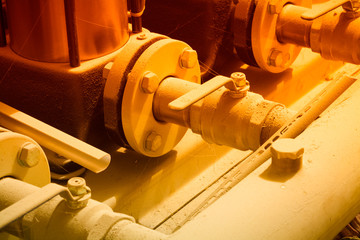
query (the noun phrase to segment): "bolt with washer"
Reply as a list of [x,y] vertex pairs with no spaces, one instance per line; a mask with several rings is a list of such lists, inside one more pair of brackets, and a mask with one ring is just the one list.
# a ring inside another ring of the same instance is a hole
[[198,56],[196,51],[192,49],[185,49],[182,53],[182,54],[180,59],[181,67],[186,68],[191,68],[195,67],[198,61]]
[[33,143],[29,142],[27,143],[25,143],[21,148],[19,152],[18,159],[18,161],[22,166],[30,168],[36,166],[38,163],[41,156],[41,151],[39,147]]
[[159,85],[160,81],[158,75],[152,72],[148,71],[149,72],[145,72],[142,78],[141,83],[141,87],[144,92],[149,94],[154,93],[157,89]]
[[157,152],[155,151],[159,150],[162,145],[162,139],[161,135],[160,135],[155,132],[151,132],[147,137],[145,141],[145,149],[152,152]]
[[284,53],[281,51],[274,49],[273,49],[270,54],[269,58],[268,59],[268,63],[270,66],[279,67],[284,67],[289,62],[290,58],[290,54],[288,53]]

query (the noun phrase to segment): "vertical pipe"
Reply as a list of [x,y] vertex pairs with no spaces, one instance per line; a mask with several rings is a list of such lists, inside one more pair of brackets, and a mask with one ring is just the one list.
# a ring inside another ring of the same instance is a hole
[[135,33],[142,32],[142,17],[141,17],[145,7],[145,0],[132,0],[131,3],[131,15],[132,27],[132,31]]
[[79,48],[78,43],[77,27],[76,23],[75,4],[75,0],[64,0],[65,13],[66,23],[66,27],[68,43],[68,47],[70,66],[72,67],[76,67],[80,66]]
[[5,47],[7,43],[6,42],[6,32],[5,34],[6,27],[4,15],[4,11],[1,0],[0,2],[1,6],[0,11],[0,47]]

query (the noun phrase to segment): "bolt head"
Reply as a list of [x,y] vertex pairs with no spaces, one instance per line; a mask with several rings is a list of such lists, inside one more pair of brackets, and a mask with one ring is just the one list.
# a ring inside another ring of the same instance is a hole
[[156,133],[155,132],[151,132],[147,137],[145,141],[145,149],[152,152],[157,152],[155,151],[159,150],[162,145],[162,137]]
[[37,165],[41,156],[41,152],[39,147],[38,146],[30,142],[25,144],[21,147],[21,149],[19,153],[18,160],[21,165],[29,168],[33,167]]
[[246,85],[246,75],[244,73],[240,72],[236,72],[232,73],[230,77],[232,78],[237,87],[245,87]]
[[181,67],[186,68],[191,68],[195,67],[198,61],[197,51],[190,49],[185,49],[182,54],[180,59]]
[[289,62],[290,58],[290,54],[288,53],[284,53],[278,50],[274,49],[275,50],[272,50],[268,59],[268,64],[275,67],[283,67]]
[[281,11],[283,7],[282,2],[281,0],[270,0],[268,3],[268,12],[271,14],[279,14]]
[[276,158],[277,159],[297,159],[301,158],[304,152],[304,148],[302,146],[297,140],[289,138],[281,138],[283,139],[279,139],[272,144],[271,149],[272,156]]
[[144,92],[149,94],[154,93],[157,89],[159,85],[160,81],[159,77],[154,73],[152,72],[146,72],[143,76],[141,84],[141,87]]
[[69,178],[67,185],[67,186],[69,190],[73,196],[78,196],[83,195],[87,193],[86,184],[86,180],[80,177],[74,177],[70,179]]
[[138,40],[145,40],[147,38],[147,34],[145,33],[140,33],[137,37]]
[[103,78],[106,79],[107,79],[111,69],[113,65],[113,62],[111,62],[107,63],[104,67],[103,72]]

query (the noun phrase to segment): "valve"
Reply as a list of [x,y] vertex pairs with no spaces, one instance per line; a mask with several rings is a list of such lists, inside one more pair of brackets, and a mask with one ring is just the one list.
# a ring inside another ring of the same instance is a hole
[[[251,5],[251,1],[240,0],[237,5],[235,10],[234,27],[234,43],[238,52],[239,57],[247,63],[254,66],[258,66],[270,72],[277,73],[286,70],[294,61],[298,55],[302,47],[310,48],[315,52],[320,53],[322,57],[332,60],[339,60],[360,65],[360,48],[358,43],[360,38],[358,29],[360,28],[360,0],[331,0],[321,4],[314,5],[312,9],[310,1],[301,1],[271,0],[259,1],[255,6]],[[249,13],[244,13],[245,8]]]
[[359,12],[360,2],[356,0],[352,1],[347,1],[343,0],[337,1],[333,0],[319,5],[310,10],[307,8],[296,6],[291,4],[285,5],[278,18],[276,33],[278,40],[283,43],[290,43],[299,46],[311,48],[315,52],[320,53],[322,57],[332,60],[339,60],[356,64],[360,64],[360,47],[358,43],[360,38],[359,34],[360,24]]

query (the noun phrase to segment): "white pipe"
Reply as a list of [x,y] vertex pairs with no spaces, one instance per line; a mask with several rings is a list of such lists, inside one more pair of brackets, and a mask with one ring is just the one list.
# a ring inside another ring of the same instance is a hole
[[350,98],[344,101],[333,110],[316,121],[297,138],[305,148],[303,168],[293,176],[288,178],[270,175],[266,171],[270,162],[264,164],[243,180],[222,197],[168,238],[172,240],[183,239],[288,239],[331,239],[347,225],[360,211],[360,163],[359,159],[360,151],[360,104],[360,90],[358,89]]
[[0,125],[1,125],[15,132],[21,133],[32,138],[41,145],[63,156],[96,173],[100,172],[106,169],[110,163],[110,155],[86,143],[40,121],[5,104],[0,101]]
[[[76,210],[68,208],[63,198],[58,195],[26,215],[20,220],[21,232],[11,232],[26,239],[47,240],[73,240],[98,240],[102,239],[107,240],[160,240],[165,238],[165,235],[147,228],[135,223],[133,218],[124,214],[116,213],[107,205],[90,199],[86,207]],[[26,199],[33,192],[39,190],[39,188],[27,183],[11,178],[5,178],[0,180],[0,210],[1,210],[15,203]],[[54,190],[58,189],[63,190],[65,187],[59,186]],[[5,231],[9,230],[5,227]]]

